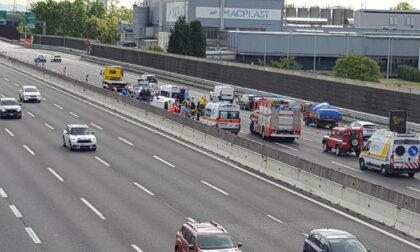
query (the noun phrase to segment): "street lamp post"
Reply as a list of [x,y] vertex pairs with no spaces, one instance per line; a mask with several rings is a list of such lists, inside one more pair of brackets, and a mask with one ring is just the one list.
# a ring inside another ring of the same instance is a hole
[[315,74],[316,68],[316,54],[317,40],[317,36],[315,33],[314,38],[314,51],[313,66],[313,71]]
[[267,35],[265,33],[264,36],[264,56],[263,61],[265,66],[266,64],[266,58],[267,44],[267,38],[266,40]]
[[388,43],[387,58],[387,66],[386,75],[386,79],[389,79],[389,76],[390,72],[389,74],[390,62],[390,36],[388,33]]

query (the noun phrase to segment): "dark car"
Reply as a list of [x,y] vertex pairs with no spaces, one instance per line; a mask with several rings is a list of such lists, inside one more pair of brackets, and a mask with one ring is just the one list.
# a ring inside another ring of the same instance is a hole
[[235,243],[228,232],[219,224],[213,221],[208,222],[188,222],[182,225],[181,229],[177,232],[176,239],[175,248],[175,252],[199,252],[203,251],[210,252],[208,251],[217,252],[242,252],[239,248],[243,245],[240,243]]
[[311,231],[308,237],[306,238],[303,249],[303,252],[370,252],[370,249],[366,248],[355,236],[345,231],[334,229],[317,229]]

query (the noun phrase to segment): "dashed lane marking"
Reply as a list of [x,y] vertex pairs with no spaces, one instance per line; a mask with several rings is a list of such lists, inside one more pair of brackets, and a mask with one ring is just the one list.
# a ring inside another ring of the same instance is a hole
[[55,104],[54,105],[54,106],[60,109],[63,109],[63,107],[59,106],[61,105]]
[[9,129],[5,128],[5,130],[9,135],[13,137],[14,136],[15,136]]
[[33,230],[33,229],[29,227],[25,227],[25,229],[29,235],[32,239],[35,244],[39,244],[43,243],[41,241]]
[[143,250],[135,244],[131,244],[131,247],[137,252],[143,252]]
[[299,151],[299,150],[286,145],[278,143],[275,143],[275,144],[288,149],[295,151]]
[[226,192],[211,184],[205,181],[201,180],[201,184],[202,183],[215,190],[227,196],[229,196],[229,193]]
[[135,185],[142,190],[152,196],[156,195],[149,190],[144,187],[138,183],[137,182],[133,182],[134,186]]
[[105,216],[99,211],[91,204],[84,198],[80,198],[83,203],[87,206],[98,216],[103,220],[106,220]]
[[19,210],[18,209],[15,205],[9,205],[9,206],[11,210],[17,218],[21,218],[23,217]]
[[134,144],[130,142],[129,141],[124,139],[120,137],[118,137],[118,139],[127,144],[131,146],[135,145]]
[[154,155],[153,157],[158,160],[162,162],[171,167],[175,167],[175,166],[161,158],[159,158],[159,157]]
[[48,168],[48,169],[59,181],[64,182],[64,179],[56,172],[51,168]]
[[95,159],[103,164],[108,167],[110,167],[110,164],[106,162],[102,159],[96,156],[95,155]]
[[353,170],[357,172],[361,173],[362,171],[351,167],[334,161],[331,161],[332,164],[336,165],[349,169]]
[[100,130],[103,130],[103,128],[93,123],[90,123],[91,125]]
[[27,145],[23,145],[23,146],[31,155],[35,155],[35,154]]
[[276,222],[283,224],[284,222],[277,218],[269,214],[266,215],[266,216],[271,219],[275,221]]

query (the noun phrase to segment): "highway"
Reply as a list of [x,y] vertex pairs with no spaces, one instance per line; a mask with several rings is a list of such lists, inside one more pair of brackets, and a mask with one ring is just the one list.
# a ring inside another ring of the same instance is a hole
[[[285,143],[274,140],[268,141],[263,140],[258,136],[251,135],[249,131],[249,111],[241,111],[242,122],[240,135],[251,139],[255,141],[262,142],[272,147],[280,149],[290,154],[295,155],[342,172],[358,177],[406,194],[416,198],[420,198],[420,175],[410,178],[404,174],[398,176],[384,177],[375,171],[360,171],[357,158],[352,154],[346,157],[338,157],[331,153],[323,153],[321,143],[322,137],[330,131],[326,129],[317,129],[311,126],[303,126],[303,130],[302,137],[294,143]],[[99,73],[102,68],[101,65],[95,64],[80,60],[79,56],[69,54],[57,53],[63,56],[63,64],[52,63],[48,62],[44,67],[59,72],[63,72],[65,67],[68,75],[84,80],[87,74],[89,83],[97,86],[101,86],[101,78]],[[47,56],[48,60],[55,52],[28,49],[23,47],[6,43],[0,41],[0,51],[6,51],[8,55],[22,59],[32,63],[35,55],[41,53]],[[129,82],[136,83],[139,74],[127,71],[124,78]],[[190,94],[195,97],[208,96],[208,92],[195,88],[191,88]],[[168,82],[164,80],[160,80],[160,84],[177,84]]]
[[[0,121],[0,180],[0,224],[0,251],[51,251],[173,251],[176,231],[188,218],[200,221],[214,220],[219,222],[232,233],[234,239],[244,243],[243,251],[267,252],[276,251],[301,251],[305,237],[312,228],[332,227],[346,230],[357,235],[373,251],[417,251],[420,247],[418,242],[395,236],[382,226],[378,227],[296,192],[204,151],[107,110],[77,99],[69,94],[57,91],[0,63],[0,96],[17,97],[20,85],[37,85],[45,99],[40,104],[24,103],[22,120],[4,119]],[[96,152],[71,152],[62,146],[62,132],[67,123],[87,123],[95,131],[98,139],[98,148]]]

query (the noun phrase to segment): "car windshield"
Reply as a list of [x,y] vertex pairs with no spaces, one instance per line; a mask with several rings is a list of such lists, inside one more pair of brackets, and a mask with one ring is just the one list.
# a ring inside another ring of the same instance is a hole
[[45,58],[43,55],[39,55],[38,58],[42,59]]
[[239,119],[239,112],[237,111],[220,111],[220,119]]
[[90,134],[90,132],[88,128],[72,128],[70,134],[73,135],[86,135]]
[[18,104],[17,100],[2,100],[1,103],[3,105],[18,105],[19,103]]
[[35,88],[25,88],[24,91],[27,92],[37,92],[39,91]]
[[359,240],[352,238],[344,239],[346,238],[338,238],[336,239],[331,239],[329,240],[331,247],[331,251],[334,252],[367,252],[367,249],[361,244]]
[[376,129],[376,126],[374,125],[364,125],[363,128],[368,129]]
[[235,248],[236,246],[234,242],[232,240],[230,236],[226,235],[204,235],[198,237],[198,245],[200,249],[207,250],[220,249],[224,249]]

